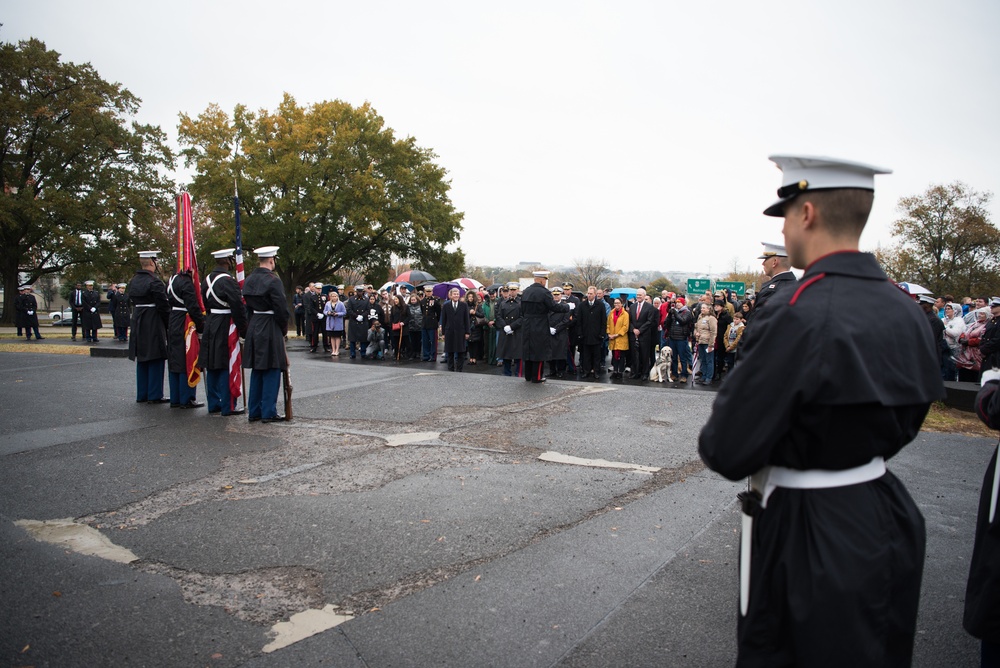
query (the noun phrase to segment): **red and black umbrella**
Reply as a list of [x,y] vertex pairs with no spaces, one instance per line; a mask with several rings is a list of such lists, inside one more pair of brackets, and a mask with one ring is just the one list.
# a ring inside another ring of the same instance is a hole
[[418,270],[410,270],[397,275],[393,282],[406,282],[415,285],[427,282],[437,282],[437,278],[426,272]]

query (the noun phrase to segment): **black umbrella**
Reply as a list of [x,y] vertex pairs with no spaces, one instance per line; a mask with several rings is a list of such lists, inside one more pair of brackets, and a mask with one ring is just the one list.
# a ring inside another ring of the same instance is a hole
[[486,288],[486,291],[491,293],[505,286],[505,284],[492,284]]

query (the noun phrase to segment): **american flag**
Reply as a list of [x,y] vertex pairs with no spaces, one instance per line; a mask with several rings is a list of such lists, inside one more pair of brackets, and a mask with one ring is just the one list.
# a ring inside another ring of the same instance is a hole
[[[229,385],[231,400],[231,410],[235,410],[237,400],[242,394],[243,377],[242,366],[242,351],[236,326],[231,321],[228,336],[229,364]],[[238,195],[234,182],[235,237],[236,278],[241,291],[245,280],[245,274],[241,233],[240,209]]]

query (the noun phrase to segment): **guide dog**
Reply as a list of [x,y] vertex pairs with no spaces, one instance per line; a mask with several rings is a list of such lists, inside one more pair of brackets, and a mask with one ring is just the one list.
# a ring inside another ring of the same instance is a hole
[[672,359],[672,350],[664,345],[661,349],[656,363],[650,371],[649,376],[649,380],[657,382],[672,382],[670,375],[670,370]]

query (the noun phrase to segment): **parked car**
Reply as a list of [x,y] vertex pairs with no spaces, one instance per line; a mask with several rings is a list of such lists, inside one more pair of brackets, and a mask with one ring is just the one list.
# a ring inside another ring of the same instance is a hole
[[49,317],[52,326],[60,325],[61,326],[71,326],[72,322],[72,309],[67,306],[62,311],[50,312]]

